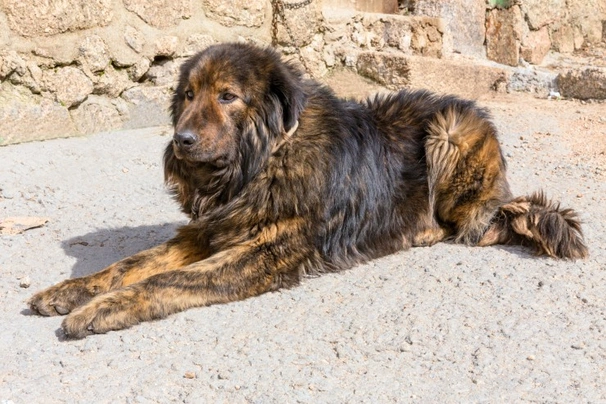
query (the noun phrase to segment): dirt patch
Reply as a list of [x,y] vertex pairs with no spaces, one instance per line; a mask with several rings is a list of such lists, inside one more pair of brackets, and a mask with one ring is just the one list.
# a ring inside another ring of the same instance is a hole
[[495,95],[478,101],[492,111],[507,159],[512,188],[517,195],[542,188],[552,197],[581,212],[590,253],[589,259],[572,262],[533,257],[518,247],[473,248],[444,243],[428,248],[418,248],[379,259],[344,272],[307,280],[299,287],[232,304],[194,309],[126,330],[75,341],[62,341],[57,337],[61,319],[32,316],[24,302],[34,291],[69,277],[86,275],[128,255],[166,240],[184,219],[162,185],[161,154],[170,132],[164,128],[108,133],[86,137],[0,147],[0,217],[37,216],[51,219],[43,227],[0,237],[0,316],[3,330],[0,336],[0,400],[7,403],[56,402],[192,402],[269,403],[296,402],[606,402],[605,369],[606,245],[605,177],[606,113],[603,104],[536,99],[525,95]]

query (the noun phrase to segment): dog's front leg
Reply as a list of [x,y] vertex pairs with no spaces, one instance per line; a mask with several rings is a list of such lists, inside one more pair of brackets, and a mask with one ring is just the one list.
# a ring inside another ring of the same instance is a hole
[[28,301],[32,311],[46,316],[64,315],[89,301],[94,297],[114,289],[123,287],[162,272],[179,268],[203,259],[208,255],[204,253],[205,247],[196,244],[195,240],[181,234],[168,242],[151,249],[146,250],[117,262],[99,272],[80,278],[68,279],[37,293]]
[[62,325],[66,335],[73,338],[80,338],[92,333],[99,333],[126,328],[140,322],[162,318],[170,314],[190,308],[240,300],[280,288],[298,283],[300,265],[310,258],[310,249],[302,242],[303,238],[289,232],[277,230],[269,239],[265,240],[261,237],[249,242],[226,249],[204,260],[177,270],[157,274],[134,284],[96,297],[67,316]]

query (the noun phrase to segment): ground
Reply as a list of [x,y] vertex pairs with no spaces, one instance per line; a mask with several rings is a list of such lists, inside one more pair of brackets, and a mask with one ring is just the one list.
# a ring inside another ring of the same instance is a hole
[[33,316],[25,302],[36,291],[69,277],[86,275],[128,255],[166,240],[185,219],[162,185],[161,152],[171,133],[167,127],[0,147],[0,218],[23,216],[49,218],[44,226],[15,235],[0,235],[0,358],[0,399],[1,403],[63,402],[208,403],[483,402],[606,402],[606,351],[606,109],[603,104],[560,100],[539,100],[527,95],[499,95],[485,97],[478,102],[491,110],[500,133],[513,192],[522,194],[540,189],[580,212],[590,253],[586,260],[570,261],[537,258],[516,247],[473,248],[445,243],[401,252],[337,274],[304,280],[302,286],[235,303],[195,309],[125,330],[76,340],[64,340],[59,330],[61,319]]

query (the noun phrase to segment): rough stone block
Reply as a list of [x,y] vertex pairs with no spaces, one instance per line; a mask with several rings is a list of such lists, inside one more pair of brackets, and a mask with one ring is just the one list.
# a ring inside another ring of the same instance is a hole
[[24,62],[26,67],[24,68],[19,64],[15,66],[15,70],[11,72],[10,76],[8,80],[11,84],[17,85],[21,85],[29,89],[33,94],[40,94],[41,92],[42,71],[36,63],[31,61]]
[[537,31],[530,31],[523,40],[522,43],[520,52],[523,59],[532,64],[540,64],[545,56],[546,56],[551,47],[551,41],[547,27],[544,27]]
[[551,0],[547,1],[543,0],[524,0],[521,4],[522,10],[531,29],[534,30],[538,30],[542,27],[557,21],[561,21],[564,19],[566,12],[566,0]]
[[412,2],[412,14],[421,16],[438,17],[446,21],[448,35],[444,39],[446,50],[464,54],[483,57],[485,53],[484,47],[485,31],[486,7],[486,0],[451,0],[447,1],[425,0],[416,0]]
[[119,97],[126,89],[136,86],[136,84],[130,80],[128,69],[116,69],[110,66],[109,65],[102,74],[93,77],[94,85],[93,94],[106,95],[111,98]]
[[602,39],[603,32],[602,25],[606,20],[606,0],[567,0],[567,8],[571,24],[578,32],[577,36],[581,38],[576,39],[578,50],[582,47],[585,40],[592,44],[599,43]]
[[[230,27],[235,26],[260,27],[265,20],[266,9],[269,2],[262,0],[234,0],[230,1],[218,0],[203,0],[202,4],[205,14],[209,17],[216,20],[222,25]],[[307,21],[307,23],[313,23],[313,21]]]
[[129,89],[123,92],[121,96],[128,104],[128,114],[130,118],[122,126],[126,129],[166,125],[170,124],[169,107],[170,98],[172,94],[171,86],[158,87],[160,86],[152,87],[140,86]]
[[29,87],[32,92],[36,94],[39,94],[41,90],[40,87],[40,83],[43,77],[43,72],[41,68],[33,61],[29,61],[27,64],[29,74],[32,79],[32,86]]
[[87,96],[93,92],[93,82],[80,70],[71,66],[59,68],[54,70],[50,70],[43,72],[43,89],[51,92],[55,98],[62,106],[71,107],[79,104],[85,100]]
[[565,97],[584,99],[606,99],[606,68],[597,67],[573,69],[565,73],[558,74],[557,82],[561,95]]
[[58,0],[50,1],[28,0],[4,0],[1,5],[6,14],[10,29],[22,36],[30,37],[37,36],[48,36],[60,33],[108,25],[113,17],[112,0]]
[[133,66],[138,63],[142,56],[134,51],[130,47],[126,46],[120,42],[109,42],[110,47],[111,61],[111,66],[118,68],[129,68]]
[[161,28],[165,28],[177,25],[183,19],[191,18],[192,13],[191,0],[122,0],[126,9],[137,14],[143,20],[154,27]]
[[125,28],[124,39],[127,45],[137,53],[141,53],[146,42],[144,34],[128,24]]
[[188,37],[182,51],[180,52],[180,56],[192,56],[197,53],[202,51],[212,44],[216,43],[216,40],[212,36],[204,34],[193,34]]
[[424,89],[444,94],[453,94],[474,99],[491,92],[504,90],[509,80],[509,74],[505,69],[493,66],[465,60],[450,60],[411,56],[408,63],[410,71],[410,87]]
[[358,73],[394,90],[404,87],[426,89],[440,93],[455,94],[465,97],[476,98],[508,84],[509,76],[506,70],[492,66],[478,64],[462,60],[447,60],[415,56],[395,55],[382,52],[363,52],[358,56],[357,63]]
[[581,26],[577,25],[573,25],[573,38],[575,51],[582,48],[584,43],[585,43],[585,40]]
[[45,60],[46,67],[53,67],[59,65],[65,66],[73,64],[78,59],[79,55],[78,45],[74,44],[70,46],[66,46],[66,42],[61,40],[61,37],[57,37],[49,40],[40,41],[36,47],[32,49],[32,54]]
[[137,82],[148,72],[151,66],[151,63],[149,59],[143,57],[128,69],[129,76],[132,81]]
[[563,53],[569,53],[573,52],[575,48],[574,41],[574,33],[572,27],[568,25],[562,24],[564,25],[557,25],[553,27],[550,27],[551,35],[552,47],[555,51]]
[[100,132],[113,130],[121,128],[123,123],[122,117],[114,105],[107,99],[107,98],[93,95],[71,112],[71,116],[78,131],[83,134],[90,134]]
[[375,14],[362,14],[354,17],[346,27],[351,42],[357,46],[371,50],[381,50],[385,48],[390,48],[410,54],[417,54],[435,57],[441,57],[443,44],[443,30],[442,23],[439,18]]
[[10,76],[14,72],[20,75],[24,75],[26,73],[27,67],[25,60],[16,52],[13,50],[8,50],[10,51],[0,53],[0,79],[5,79],[3,78]]
[[486,19],[486,53],[488,58],[499,63],[506,64],[512,66],[517,66],[519,62],[520,41],[522,36],[523,20],[520,10],[518,6],[514,6],[508,9],[500,9],[496,8],[488,11]]
[[358,57],[356,66],[358,73],[365,77],[369,78],[383,85],[394,87],[405,87],[409,85],[411,81],[410,74],[409,59],[399,55],[375,52],[364,52]]
[[320,23],[322,20],[322,16],[320,8],[321,2],[314,1],[304,7],[296,9],[285,9],[283,15],[278,17],[279,25],[278,23],[277,42],[281,45],[302,47],[310,44],[320,28]]
[[176,58],[176,59],[161,61],[152,65],[146,75],[146,79],[150,80],[155,86],[168,86],[172,88],[177,83],[180,67],[187,58]]
[[534,94],[542,98],[546,98],[557,88],[556,81],[557,73],[547,70],[538,70],[532,67],[518,67],[511,75],[506,89],[511,92],[526,92]]
[[176,36],[162,36],[155,41],[154,46],[154,55],[164,57],[171,57],[175,55],[177,51],[179,44],[179,38]]
[[49,99],[32,95],[30,91],[24,88],[20,89],[6,82],[0,85],[0,145],[30,141],[72,136],[79,134],[71,119],[67,108],[56,103]]
[[325,7],[329,7],[340,11],[344,9],[360,12],[369,13],[377,13],[394,14],[398,13],[398,0],[379,0],[381,1],[373,0],[331,0],[323,2],[326,3]]
[[299,57],[291,56],[294,63],[299,64],[302,58],[305,64],[305,69],[312,77],[317,78],[323,77],[328,71],[323,57],[323,53],[325,45],[323,35],[317,33],[311,43],[307,46],[299,48]]
[[110,56],[108,47],[101,37],[97,35],[92,35],[86,37],[79,47],[80,60],[83,66],[92,73],[100,72],[106,69],[110,62]]
[[41,70],[35,63],[27,61],[14,51],[9,51],[5,53],[0,53],[0,80],[8,79],[11,84],[24,86],[31,90],[34,94],[39,94],[41,90],[40,86],[41,74]]

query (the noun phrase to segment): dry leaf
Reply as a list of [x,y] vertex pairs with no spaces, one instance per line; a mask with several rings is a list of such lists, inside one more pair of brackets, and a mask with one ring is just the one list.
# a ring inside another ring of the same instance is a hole
[[0,234],[5,234],[14,235],[19,234],[31,229],[41,227],[49,221],[49,218],[39,217],[8,217],[0,220]]

